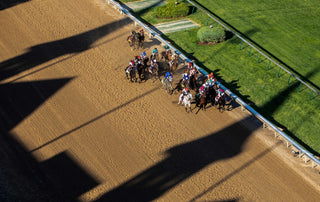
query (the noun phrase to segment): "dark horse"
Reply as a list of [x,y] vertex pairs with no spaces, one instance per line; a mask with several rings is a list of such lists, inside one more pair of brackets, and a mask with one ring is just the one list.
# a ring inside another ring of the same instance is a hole
[[142,82],[142,80],[146,80],[146,75],[147,63],[149,60],[150,59],[146,57],[144,60],[141,60],[141,63],[137,65],[137,69],[139,78],[141,80],[138,82]]
[[[134,68],[132,67],[131,69],[129,66],[125,68],[126,76],[126,77],[129,81],[129,78],[131,82],[137,82],[136,73]],[[130,79],[129,77],[130,75]]]
[[225,110],[226,99],[226,95],[225,92],[222,96],[218,97],[218,95],[216,96],[215,103],[215,107],[219,106],[218,107],[219,111],[222,112]]
[[139,47],[143,48],[144,44],[144,38],[145,38],[143,33],[137,32],[139,33],[135,33],[134,37],[135,37],[136,44],[139,50]]
[[215,100],[217,93],[217,89],[216,85],[209,87],[208,90],[208,99],[212,106],[216,105],[215,104]]
[[201,109],[205,111],[207,103],[207,100],[206,93],[202,94],[204,95],[198,94],[196,96],[196,107],[199,107],[198,112],[197,110],[196,115],[199,111]]

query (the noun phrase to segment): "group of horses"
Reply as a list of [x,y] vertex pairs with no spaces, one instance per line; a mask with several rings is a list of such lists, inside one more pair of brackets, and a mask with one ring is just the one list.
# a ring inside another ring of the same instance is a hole
[[[169,94],[172,94],[176,91],[181,92],[185,88],[191,89],[195,91],[195,103],[196,105],[194,109],[198,108],[197,114],[201,109],[206,111],[206,106],[210,104],[216,108],[218,107],[219,111],[223,112],[225,110],[226,100],[226,96],[225,92],[222,96],[217,96],[219,88],[215,85],[206,88],[205,93],[199,93],[198,87],[200,82],[197,75],[201,73],[198,70],[193,74],[189,76],[189,79],[180,79],[178,83],[177,82],[174,88],[173,85],[172,80],[164,79],[160,79],[159,72],[159,65],[158,61],[163,60],[165,61],[169,68],[168,69],[171,73],[175,72],[178,66],[178,55],[172,53],[171,49],[166,49],[161,52],[161,56],[160,60],[159,59],[159,55],[157,52],[153,52],[150,56],[150,58],[146,57],[142,58],[139,56],[135,56],[134,60],[134,65],[130,65],[125,68],[126,78],[132,82],[137,82],[139,78],[139,83],[148,79],[149,78],[159,79]],[[143,31],[136,32],[132,31],[130,36],[126,39],[129,43],[130,47],[136,49],[143,48],[144,39],[144,35]],[[183,100],[185,104],[186,111],[188,112],[186,105],[187,101],[190,104],[193,95],[189,92],[188,94],[184,95]],[[190,69],[186,68],[186,72],[189,74]],[[149,60],[151,64],[148,65]],[[190,108],[190,112],[192,112],[191,107]]]

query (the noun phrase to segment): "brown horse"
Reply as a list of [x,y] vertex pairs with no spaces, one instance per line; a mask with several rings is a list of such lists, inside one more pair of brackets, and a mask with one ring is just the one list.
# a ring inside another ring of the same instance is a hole
[[164,57],[166,63],[168,61],[169,61],[171,57],[172,53],[170,49],[169,49],[165,51],[162,51],[161,54],[161,59],[160,59],[161,61]]
[[168,63],[169,65],[169,67],[170,71],[174,73],[177,68],[178,64],[178,56],[176,55],[174,55],[172,60]]
[[206,93],[202,94],[204,95],[197,95],[196,98],[196,107],[199,107],[198,112],[197,110],[196,115],[200,110],[201,109],[205,111],[206,109],[207,102]]

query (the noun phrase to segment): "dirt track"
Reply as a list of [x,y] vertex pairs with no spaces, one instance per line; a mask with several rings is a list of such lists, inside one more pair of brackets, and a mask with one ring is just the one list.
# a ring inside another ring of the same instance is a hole
[[[137,52],[131,51],[125,39],[133,26],[130,20],[118,13],[102,1],[77,0],[61,1],[46,1],[34,0],[0,10],[0,75],[2,119],[6,121],[3,127],[26,152],[36,159],[42,171],[56,190],[68,201],[76,200],[89,201],[148,201],[152,200],[167,201],[221,201],[230,200],[253,201],[315,201],[320,197],[319,171],[303,165],[300,159],[294,158],[284,145],[272,139],[269,131],[261,129],[261,125],[246,113],[242,113],[239,108],[229,112],[221,113],[210,107],[206,112],[200,111],[197,115],[185,113],[184,108],[177,105],[178,95],[168,95],[160,88],[160,82],[149,81],[139,84],[133,84],[125,79],[124,68]],[[145,45],[147,53],[160,44],[155,40],[148,40]]]

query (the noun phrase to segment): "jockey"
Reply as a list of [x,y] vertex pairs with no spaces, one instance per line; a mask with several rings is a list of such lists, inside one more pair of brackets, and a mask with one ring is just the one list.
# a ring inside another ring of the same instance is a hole
[[211,73],[207,75],[208,79],[214,79],[214,75],[212,71]]
[[218,94],[219,98],[223,96],[224,94],[224,90],[220,88],[218,91]]
[[182,92],[179,97],[179,101],[178,104],[183,103],[183,97],[189,93],[190,92],[188,88],[184,88],[182,91]]
[[140,54],[141,59],[143,60],[147,57],[145,52],[144,52]]
[[152,61],[151,59],[151,66],[153,67],[157,61],[155,60],[157,59],[153,59]]
[[210,87],[214,86],[215,82],[215,79],[213,79],[209,78],[206,82],[206,84],[209,88]]
[[158,53],[158,49],[156,48],[154,48],[152,52],[152,54],[157,55]]
[[190,71],[193,67],[193,64],[194,63],[190,62],[188,64],[188,68]]
[[195,67],[192,67],[192,68],[189,73],[190,78],[191,76],[196,74],[197,70]]
[[135,65],[135,63],[132,59],[129,63],[129,66],[134,67]]
[[189,79],[189,76],[187,72],[186,71],[183,75],[183,81],[185,81]]
[[151,60],[151,64],[149,68],[150,73],[152,73],[152,69],[156,63],[157,62],[156,59],[152,59],[154,60]]
[[172,82],[173,78],[173,75],[169,72],[168,71],[165,75],[165,79],[168,79],[168,81]]
[[204,94],[206,90],[206,86],[204,83],[199,89],[199,91],[200,95]]
[[164,48],[167,52],[169,49],[170,49],[168,45],[165,45]]
[[139,33],[142,35],[144,35],[144,31],[142,27],[139,29]]

